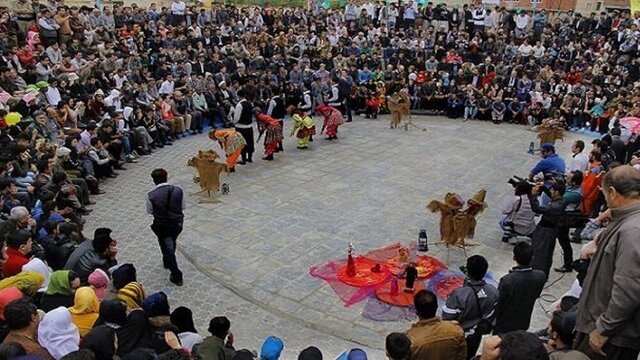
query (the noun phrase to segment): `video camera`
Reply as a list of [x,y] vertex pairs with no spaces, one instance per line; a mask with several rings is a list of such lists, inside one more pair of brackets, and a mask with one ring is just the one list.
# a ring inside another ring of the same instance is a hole
[[530,181],[530,180],[526,178],[522,178],[515,175],[506,182],[515,188],[520,184],[526,184],[530,187],[532,188],[537,183]]

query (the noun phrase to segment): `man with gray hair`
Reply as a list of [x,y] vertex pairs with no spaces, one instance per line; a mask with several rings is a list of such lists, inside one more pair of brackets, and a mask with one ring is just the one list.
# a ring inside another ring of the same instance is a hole
[[581,294],[576,326],[577,333],[575,347],[593,359],[623,359],[636,360],[640,351],[640,284],[640,243],[637,236],[640,231],[640,171],[630,166],[619,166],[607,173],[604,179],[602,190],[611,212],[611,221],[605,230],[595,239],[597,249],[591,261]]
[[31,216],[27,208],[23,206],[16,206],[11,209],[9,218],[4,223],[0,224],[0,241],[6,241],[9,234],[10,234],[17,230],[26,230],[35,235],[36,226],[36,222]]

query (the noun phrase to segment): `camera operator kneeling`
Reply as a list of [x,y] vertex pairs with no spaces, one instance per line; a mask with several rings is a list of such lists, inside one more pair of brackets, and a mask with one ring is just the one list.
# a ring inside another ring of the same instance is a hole
[[530,237],[535,227],[535,214],[532,210],[529,198],[532,190],[532,184],[525,180],[509,182],[514,186],[515,190],[514,195],[502,211],[502,216],[499,224],[503,232],[502,242],[508,242],[512,238],[519,236],[523,236]]
[[[558,230],[558,226],[564,218],[565,214],[565,201],[563,197],[567,188],[564,183],[560,181],[554,181],[548,189],[541,184],[536,185],[532,189],[530,200],[532,209],[535,213],[542,215],[532,234],[532,246],[534,250],[534,256],[531,264],[532,268],[544,271],[548,278],[549,272],[552,265],[553,257]],[[546,207],[540,206],[537,197],[542,189],[551,199],[551,203]]]

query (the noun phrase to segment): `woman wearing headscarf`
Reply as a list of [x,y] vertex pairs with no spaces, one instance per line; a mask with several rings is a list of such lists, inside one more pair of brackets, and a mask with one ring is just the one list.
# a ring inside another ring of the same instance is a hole
[[80,286],[80,280],[75,272],[67,270],[53,272],[50,278],[49,285],[42,299],[41,305],[40,307],[43,311],[48,312],[53,309],[61,306],[67,308],[73,306],[74,302],[74,290]]
[[36,294],[37,290],[41,287],[45,280],[44,276],[38,273],[31,271],[22,271],[16,275],[2,280],[0,282],[0,290],[15,287],[21,290],[24,294],[28,296],[32,296]]
[[131,282],[125,286],[117,292],[117,298],[122,301],[127,305],[128,310],[131,310],[142,307],[143,300],[145,299],[145,295],[144,290],[141,283],[136,282]]
[[0,290],[0,343],[2,342],[9,332],[10,330],[5,321],[4,314],[4,310],[7,304],[15,300],[20,299],[24,296],[22,292],[16,287],[12,287],[6,289]]
[[113,360],[118,348],[118,337],[113,329],[107,326],[101,325],[91,330],[83,339],[79,348],[91,350],[95,355],[96,360]]
[[146,348],[150,347],[152,330],[145,313],[141,308],[131,310],[127,316],[127,307],[121,300],[105,300],[100,305],[100,315],[95,325],[105,325],[115,330],[119,339],[119,345],[117,351],[118,355],[122,356],[129,353],[138,348]]
[[194,346],[203,342],[203,338],[197,333],[194,324],[192,311],[188,308],[182,306],[175,309],[171,314],[170,319],[172,324],[178,328],[178,336],[183,347],[191,352]]
[[99,301],[95,293],[91,287],[81,287],[75,292],[74,305],[69,310],[73,322],[78,329],[81,337],[85,336],[93,327],[99,315]]
[[52,273],[52,269],[42,260],[34,256],[27,264],[23,265],[22,270],[25,271],[32,271],[41,274],[44,278],[44,282],[41,287],[36,291],[40,293],[44,293],[49,283],[49,279]]
[[45,315],[38,327],[38,342],[57,360],[71,352],[78,350],[80,341],[80,336],[76,327],[72,322],[70,313],[65,307],[58,307]]
[[90,274],[88,278],[88,282],[90,286],[93,290],[99,301],[104,300],[110,284],[110,280],[108,274],[101,269],[96,269]]

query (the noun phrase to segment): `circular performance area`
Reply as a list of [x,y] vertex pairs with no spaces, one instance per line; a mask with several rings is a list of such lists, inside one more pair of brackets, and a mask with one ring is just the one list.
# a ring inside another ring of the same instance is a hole
[[[428,131],[389,129],[386,116],[375,120],[359,119],[342,127],[340,141],[328,142],[319,138],[312,143],[309,150],[297,150],[293,139],[285,139],[284,149],[274,161],[255,160],[253,164],[238,167],[234,174],[221,174],[219,182],[228,184],[230,193],[213,195],[212,202],[193,181],[193,171],[185,163],[200,150],[214,149],[225,160],[219,145],[204,136],[188,138],[166,151],[159,152],[126,173],[126,186],[107,187],[114,195],[95,208],[106,224],[118,229],[124,259],[143,263],[139,272],[152,289],[162,289],[174,299],[194,309],[194,318],[205,327],[207,319],[216,314],[207,301],[220,301],[218,293],[226,293],[236,301],[237,317],[251,305],[286,322],[284,329],[294,325],[329,335],[327,347],[336,351],[347,346],[331,338],[337,337],[375,350],[381,348],[380,338],[391,331],[406,331],[412,318],[410,309],[388,308],[375,315],[376,321],[362,315],[379,309],[366,309],[371,293],[356,294],[355,302],[348,307],[326,282],[310,275],[310,270],[333,260],[346,262],[349,243],[353,244],[355,256],[399,243],[416,248],[419,229],[426,229],[430,244],[439,240],[439,215],[426,211],[427,202],[453,191],[468,199],[480,188],[486,189],[487,210],[479,216],[472,247],[466,248],[467,255],[482,254],[489,262],[489,271],[496,282],[513,267],[512,246],[500,241],[502,234],[497,225],[500,211],[513,190],[507,181],[512,175],[526,176],[540,158],[527,153],[529,143],[535,140],[537,134],[519,126],[476,121],[464,122],[436,116],[414,116],[412,121]],[[126,194],[144,193],[151,185],[148,173],[160,163],[170,174],[170,182],[184,188],[187,202],[184,230],[178,242],[180,267],[185,267],[185,286],[179,290],[166,284],[166,277],[146,218],[138,216],[140,201]],[[438,259],[452,271],[465,263],[465,253],[461,249],[430,245],[428,255]],[[560,279],[543,292],[557,297],[569,288],[575,276],[551,274],[549,282]],[[533,311],[532,328],[544,327],[548,320],[544,312],[550,303],[541,302]],[[258,327],[236,321],[238,327],[250,335],[242,340],[260,342],[265,335]],[[567,133],[564,142],[556,144],[560,156],[568,156],[575,134]],[[122,223],[119,216],[100,210],[112,208],[129,215],[129,221]],[[289,342],[290,350],[303,345],[304,335],[297,341],[294,336]],[[386,299],[392,303],[410,304],[409,299]],[[554,262],[560,264],[561,254],[558,248]],[[394,249],[386,257],[390,259],[398,254]],[[288,119],[285,123],[285,134],[291,128]],[[450,287],[454,280],[439,286]],[[398,284],[401,297],[404,283]],[[388,315],[392,321],[380,321]]]

